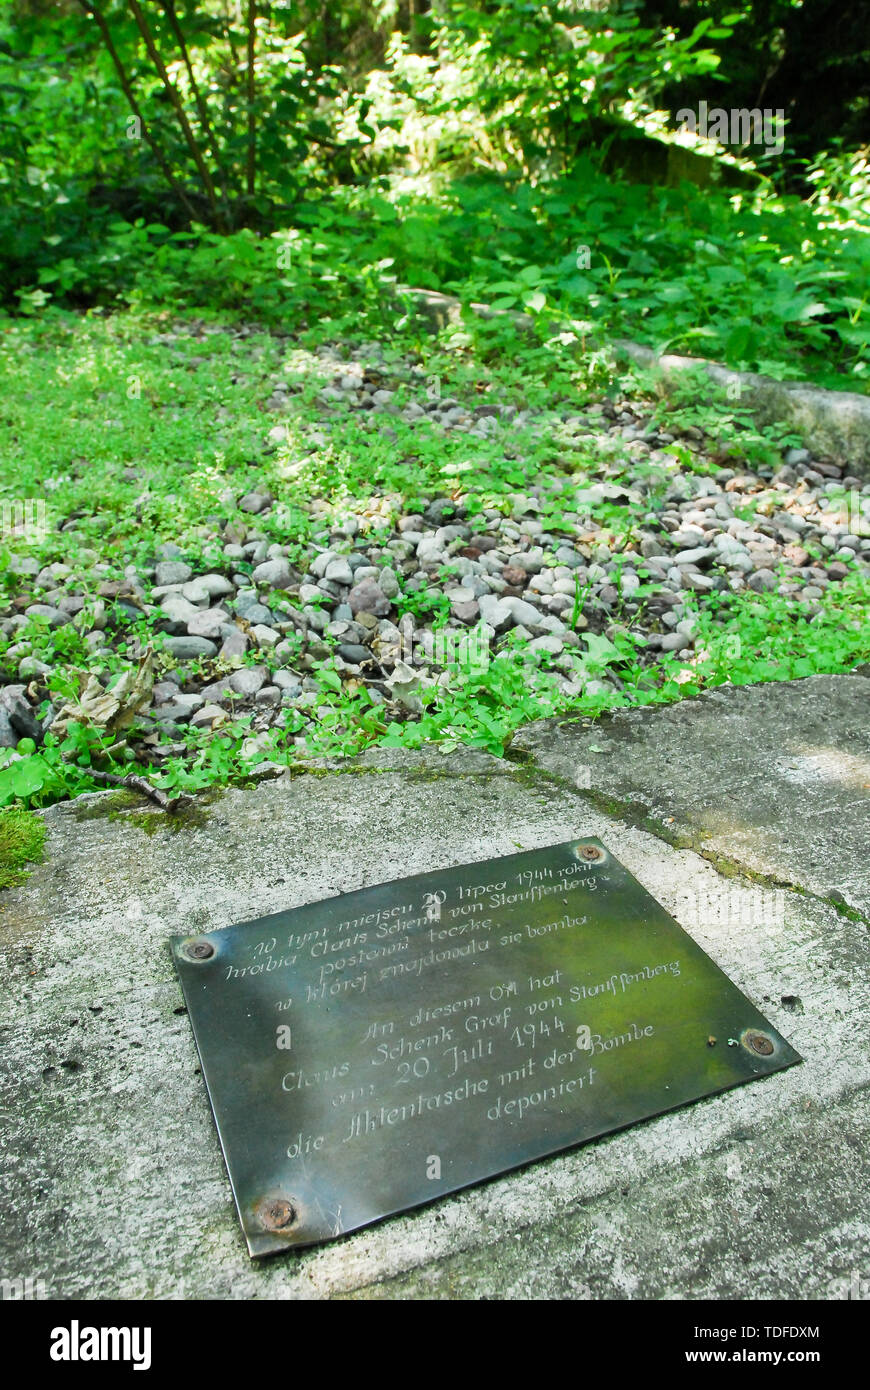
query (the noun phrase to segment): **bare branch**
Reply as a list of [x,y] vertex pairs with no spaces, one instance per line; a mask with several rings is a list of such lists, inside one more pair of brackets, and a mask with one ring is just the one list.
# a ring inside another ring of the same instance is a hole
[[123,777],[103,772],[93,768],[88,768],[88,774],[93,780],[113,786],[129,788],[140,792],[170,814],[174,813],[187,798],[181,795],[171,798],[167,797],[166,793],[152,785],[146,778],[132,774]]
[[248,107],[247,128],[248,134],[246,180],[246,191],[249,196],[253,196],[255,189],[256,142],[254,105],[255,97],[255,72],[254,67],[256,31],[255,27],[256,11],[256,0],[248,0],[247,23],[247,101]]
[[199,115],[201,127],[209,145],[212,155],[220,173],[225,195],[227,190],[226,176],[222,169],[217,144],[211,124],[207,104],[196,81],[187,45],[178,21],[174,0],[161,0],[161,4],[167,16],[182,55],[186,67],[191,88]]
[[150,58],[163,84],[177,117],[207,194],[216,221],[219,217],[215,191],[211,177],[177,91],[170,79],[165,66],[156,46],[148,24],[137,0],[127,0],[128,6],[138,26]]
[[114,43],[104,16],[90,0],[78,0],[87,14],[93,16],[100,30],[107,50],[118,74],[122,89],[130,107],[138,121],[144,138],[152,151],[159,166],[170,186],[185,206],[192,220],[196,220],[196,212],[177,180],[153,137],[140,109],[132,87]]

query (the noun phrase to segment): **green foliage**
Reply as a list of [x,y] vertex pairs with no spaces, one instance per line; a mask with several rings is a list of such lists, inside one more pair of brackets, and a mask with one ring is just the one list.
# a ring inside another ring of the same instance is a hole
[[[870,69],[870,32],[865,5],[842,6],[835,0],[712,0],[642,0],[642,22],[673,26],[677,33],[686,38],[700,21],[709,23],[704,42],[714,42],[721,59],[713,90],[706,78],[683,74],[667,82],[658,104],[673,111],[680,107],[696,107],[699,100],[717,97],[716,105],[748,109],[761,105],[786,112],[788,122],[785,155],[778,163],[792,181],[798,176],[803,164],[842,139],[849,148],[867,140],[867,74]],[[727,42],[719,43],[720,25],[732,30]]]
[[16,749],[17,757],[11,757],[7,750],[0,751],[0,807],[20,803],[28,807],[44,806],[91,789],[93,784],[88,772],[94,758],[99,758],[107,746],[116,741],[114,737],[102,736],[84,725],[71,724],[65,738],[60,741],[49,732],[38,752],[32,739],[21,739]]
[[39,817],[21,808],[16,807],[0,811],[0,891],[23,883],[28,875],[23,865],[42,860],[46,830],[45,825]]
[[336,69],[321,62],[313,66],[304,50],[295,18],[285,6],[275,6],[254,31],[255,69],[251,82],[246,49],[255,6],[234,6],[228,16],[183,0],[130,6],[118,0],[81,0],[81,5],[51,5],[51,22],[25,6],[0,5],[0,238],[5,302],[17,296],[25,313],[40,309],[48,292],[75,304],[102,301],[123,285],[137,247],[118,233],[119,216],[138,229],[155,223],[158,235],[199,224],[224,231],[267,221],[273,206],[285,204],[323,177],[315,153],[331,133],[322,112],[339,92]]
[[[537,186],[505,189],[502,181],[479,176],[456,184],[450,204],[436,213],[428,263],[437,265],[442,247],[461,248],[462,260],[443,274],[442,287],[502,307],[565,315],[567,328],[582,342],[597,335],[629,336],[664,350],[692,352],[742,368],[782,377],[808,376],[826,382],[851,373],[853,390],[865,384],[870,373],[870,328],[864,287],[870,280],[870,207],[863,222],[845,230],[792,198],[763,197],[753,201],[683,186],[673,190],[623,183],[598,173],[589,160],[581,160],[562,178]],[[410,266],[398,245],[390,248],[403,279],[432,284],[423,267]]]
[[[870,312],[865,287],[870,281],[870,223],[840,228],[793,198],[736,207],[723,196],[620,184],[582,163],[570,175],[535,189],[479,176],[456,184],[448,201],[386,200],[376,191],[338,191],[317,206],[316,230],[307,230],[314,210],[301,204],[295,230],[266,239],[246,229],[225,237],[202,229],[176,234],[159,224],[112,222],[96,254],[65,260],[40,272],[37,296],[122,296],[131,303],[212,306],[269,321],[390,321],[392,279],[445,290],[539,318],[564,346],[587,350],[601,336],[628,336],[660,349],[696,353],[740,368],[865,390],[870,372]],[[590,247],[590,267],[578,269],[578,248]],[[405,236],[416,225],[426,225],[427,237]]]
[[738,685],[762,681],[799,679],[813,674],[838,673],[870,661],[870,631],[866,619],[870,597],[870,581],[855,572],[834,590],[827,591],[817,613],[807,603],[773,592],[740,599],[735,595],[711,595],[698,611],[698,668],[707,686],[728,682]]
[[[335,695],[314,732],[306,734],[306,750],[312,754],[352,753],[372,743],[380,746],[418,748],[436,743],[444,753],[461,744],[502,756],[517,728],[534,719],[563,715],[594,717],[617,708],[673,703],[719,685],[799,678],[810,674],[843,672],[870,659],[870,631],[860,617],[870,602],[870,581],[855,575],[835,591],[828,591],[816,615],[804,603],[778,594],[717,597],[695,611],[698,625],[697,653],[687,665],[669,653],[651,665],[640,662],[639,648],[645,640],[630,632],[614,632],[614,639],[587,633],[575,673],[585,688],[580,696],[567,696],[556,684],[543,661],[534,657],[523,643],[510,644],[482,670],[453,664],[447,685],[433,685],[423,692],[423,714],[416,720],[382,726],[375,714],[361,720],[362,702]],[[599,678],[608,671],[620,677],[622,690],[604,687]]]
[[629,335],[659,349],[689,352],[774,375],[866,389],[870,359],[870,214],[866,154],[835,143],[806,163],[807,203],[759,179],[756,191],[637,185],[603,172],[611,141],[651,120],[664,92],[706,93],[736,62],[741,82],[751,70],[751,38],[773,43],[777,28],[807,40],[797,8],[779,2],[757,17],[747,5],[668,5],[656,14],[638,0],[592,9],[511,1],[493,6],[454,0],[410,21],[366,0],[335,7],[260,5],[252,87],[247,58],[252,8],[242,5],[230,14],[182,0],[131,6],[118,0],[47,7],[12,6],[0,6],[0,282],[6,304],[33,316],[49,305],[129,304],[209,307],[299,326],[330,318],[338,329],[355,316],[382,325],[398,316],[391,284],[413,283],[527,313],[594,350],[605,336]]
[[[452,0],[443,7],[437,30],[440,57],[456,64],[465,74],[489,129],[507,134],[507,144],[517,146],[527,170],[558,160],[563,165],[570,163],[581,144],[602,134],[602,119],[619,112],[628,100],[649,111],[666,82],[715,71],[720,61],[713,49],[697,47],[711,23],[703,19],[687,37],[681,39],[673,28],[642,27],[635,2],[584,10],[571,3],[538,6],[523,0],[508,0],[495,6],[470,5],[464,0]],[[727,39],[732,31],[723,23],[716,38]]]

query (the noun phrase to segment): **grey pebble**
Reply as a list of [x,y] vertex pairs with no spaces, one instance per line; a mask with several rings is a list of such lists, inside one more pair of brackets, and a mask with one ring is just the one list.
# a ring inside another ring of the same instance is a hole
[[252,577],[258,584],[267,586],[273,589],[285,589],[291,586],[292,577],[289,565],[285,558],[272,558],[259,564],[253,569]]
[[155,581],[158,586],[177,584],[183,584],[191,578],[193,572],[191,566],[184,562],[176,560],[166,560],[156,565]]
[[171,636],[165,639],[165,648],[171,656],[178,660],[189,660],[201,657],[214,657],[217,653],[217,648],[214,642],[203,637],[191,636]]

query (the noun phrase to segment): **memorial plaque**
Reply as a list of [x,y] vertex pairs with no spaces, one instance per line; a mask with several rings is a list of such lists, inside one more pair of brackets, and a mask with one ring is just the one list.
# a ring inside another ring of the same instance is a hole
[[252,1257],[321,1242],[586,1141],[795,1064],[802,1059],[702,950],[596,839],[586,839],[390,882],[200,936],[173,938],[172,945],[241,1222]]

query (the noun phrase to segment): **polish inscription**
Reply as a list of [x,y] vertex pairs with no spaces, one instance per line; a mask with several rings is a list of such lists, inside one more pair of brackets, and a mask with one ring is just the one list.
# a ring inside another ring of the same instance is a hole
[[[252,1255],[328,1238],[559,1149],[800,1060],[742,994],[609,853],[595,841],[579,841],[384,885],[173,945],[240,1214]],[[770,1055],[751,1052],[735,1039],[753,1028],[774,1040]],[[279,1229],[269,1229],[269,1212],[294,1213]],[[211,955],[191,959],[196,944]]]

